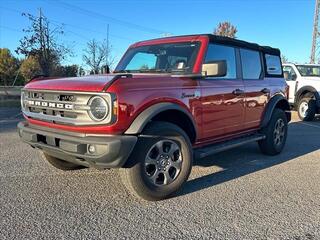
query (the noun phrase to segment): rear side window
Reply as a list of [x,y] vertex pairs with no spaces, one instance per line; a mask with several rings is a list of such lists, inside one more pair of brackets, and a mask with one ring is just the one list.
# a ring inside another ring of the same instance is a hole
[[282,74],[281,63],[280,57],[278,56],[266,54],[265,55],[267,69],[267,73],[270,75],[280,75]]
[[244,49],[240,49],[241,60],[242,70],[243,79],[260,79],[261,74],[262,70],[260,55],[261,54],[257,51],[250,50]]
[[236,77],[236,63],[235,50],[233,47],[225,46],[214,44],[209,44],[207,54],[205,59],[205,63],[209,63],[213,61],[218,61],[225,60],[227,64],[227,72],[226,76],[222,77],[217,77],[220,79],[225,79],[223,78],[230,79],[235,79]]

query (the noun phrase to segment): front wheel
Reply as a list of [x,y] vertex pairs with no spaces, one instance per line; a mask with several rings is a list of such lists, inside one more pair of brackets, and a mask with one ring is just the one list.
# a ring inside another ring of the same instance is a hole
[[261,140],[258,142],[261,152],[267,155],[274,155],[279,154],[282,150],[284,148],[287,137],[287,132],[288,124],[285,112],[283,110],[279,109],[276,108],[273,113],[270,121],[269,122],[267,126],[262,129],[261,128],[261,133],[265,135],[265,139]]
[[297,107],[298,113],[300,120],[305,121],[311,121],[314,119],[316,111],[316,104],[314,99],[310,98],[302,98],[299,102]]
[[189,139],[185,132],[177,126],[173,124],[165,122],[151,122],[142,133],[143,137],[140,137],[134,150],[128,162],[124,168],[119,169],[121,178],[124,184],[129,191],[137,196],[147,200],[159,200],[167,198],[177,191],[185,183],[189,176],[191,170],[193,159],[192,147]]

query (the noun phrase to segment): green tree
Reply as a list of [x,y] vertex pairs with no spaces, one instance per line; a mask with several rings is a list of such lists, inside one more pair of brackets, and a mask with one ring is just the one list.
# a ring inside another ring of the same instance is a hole
[[0,85],[2,85],[7,86],[12,84],[15,78],[18,73],[19,65],[19,60],[12,55],[9,49],[5,48],[0,48]]
[[236,27],[229,22],[227,21],[223,21],[225,22],[220,22],[216,28],[214,30],[213,34],[217,35],[222,36],[233,38],[236,38],[236,34],[238,31]]
[[22,14],[30,20],[31,26],[27,29],[22,30],[27,34],[20,40],[20,44],[16,50],[17,53],[25,55],[26,57],[33,56],[38,60],[43,74],[49,76],[51,76],[53,72],[57,65],[59,65],[61,60],[62,60],[71,53],[69,49],[63,45],[58,43],[58,37],[63,34],[63,30],[59,26],[52,28],[49,21],[46,17],[42,15],[40,10],[40,16],[38,17],[34,16],[30,14]]
[[63,77],[76,77],[78,74],[79,66],[75,64],[73,65],[61,66],[57,66],[53,74],[54,76]]
[[42,70],[38,60],[35,56],[29,56],[29,57],[23,60],[20,68],[20,72],[25,79],[27,81],[28,81],[37,75],[41,75],[42,74]]

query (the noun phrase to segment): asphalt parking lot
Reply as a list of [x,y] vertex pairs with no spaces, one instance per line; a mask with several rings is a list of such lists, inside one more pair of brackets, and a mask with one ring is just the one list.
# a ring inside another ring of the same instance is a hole
[[37,151],[19,141],[15,126],[21,116],[17,109],[0,108],[0,239],[143,239],[296,239],[320,239],[320,119],[306,123],[298,122],[296,115],[289,127],[289,135],[286,147],[281,155],[273,157],[261,155],[256,144],[250,144],[222,153],[217,154],[196,162],[189,180],[183,189],[176,197],[161,202],[147,202],[131,197],[120,182],[116,170],[99,171],[92,169],[69,172],[62,172],[53,168],[42,159]]

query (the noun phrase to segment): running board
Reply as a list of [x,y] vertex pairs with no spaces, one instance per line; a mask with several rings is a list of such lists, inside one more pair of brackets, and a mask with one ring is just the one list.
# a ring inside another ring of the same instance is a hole
[[195,153],[197,158],[203,158],[216,153],[231,149],[248,143],[257,141],[265,139],[266,136],[262,134],[253,134],[255,135],[251,135],[234,139],[208,146],[201,148],[195,149]]

